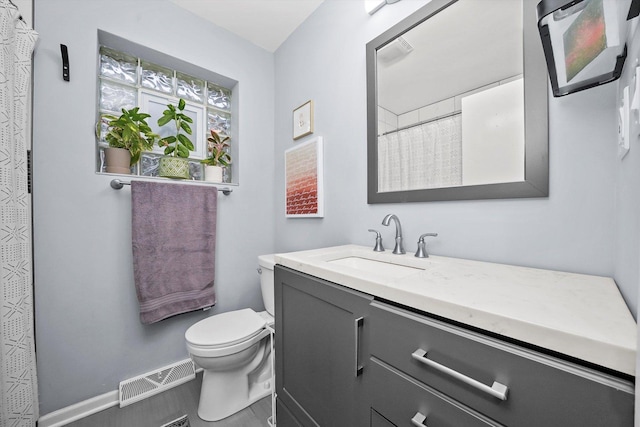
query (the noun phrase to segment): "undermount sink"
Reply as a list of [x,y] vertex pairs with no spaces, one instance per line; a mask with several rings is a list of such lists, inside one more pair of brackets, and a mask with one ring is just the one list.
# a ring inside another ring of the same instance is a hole
[[411,275],[423,270],[424,269],[409,266],[396,264],[383,261],[370,259],[354,256],[347,256],[349,257],[340,258],[327,261],[330,264],[342,266],[357,270],[363,272],[374,274],[380,278],[383,278],[393,280]]

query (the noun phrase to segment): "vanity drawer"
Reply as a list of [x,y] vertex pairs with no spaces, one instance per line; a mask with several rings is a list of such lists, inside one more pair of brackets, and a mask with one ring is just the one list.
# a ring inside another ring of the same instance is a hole
[[[448,427],[477,427],[500,426],[498,424],[436,391],[408,377],[377,361],[372,360],[366,381],[370,381],[371,425],[389,426],[394,425],[400,427],[411,426]],[[386,419],[388,424],[381,422],[382,419]]]
[[[370,351],[373,360],[378,359],[425,384],[499,422],[518,427],[537,426],[632,426],[634,413],[633,384],[617,378],[458,327],[379,302],[373,302],[369,319],[370,337]],[[505,400],[499,397],[504,393]]]

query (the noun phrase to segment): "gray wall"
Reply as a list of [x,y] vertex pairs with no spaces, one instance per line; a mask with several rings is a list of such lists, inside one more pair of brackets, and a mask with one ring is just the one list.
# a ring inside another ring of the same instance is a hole
[[[619,166],[616,156],[616,106],[617,84],[611,84],[562,98],[549,100],[550,132],[550,197],[541,199],[437,202],[404,204],[368,205],[366,199],[366,125],[365,44],[379,34],[424,4],[424,1],[406,0],[383,8],[373,16],[366,15],[361,1],[328,0],[276,51],[276,189],[276,249],[280,252],[330,245],[353,243],[373,246],[373,236],[367,228],[381,229],[386,245],[391,248],[395,231],[380,224],[386,213],[396,213],[402,221],[407,251],[415,251],[418,235],[427,232],[438,232],[440,236],[429,241],[429,249],[433,254],[615,277],[634,314],[637,306],[637,256],[629,266],[616,268],[616,248],[631,241],[617,231],[616,219],[623,220],[622,228],[636,227],[637,205],[630,207],[624,215],[616,210]],[[291,139],[292,109],[309,99],[315,100],[315,135],[323,136],[325,145],[325,219],[285,219],[284,214],[284,198],[283,151],[297,143]],[[637,232],[633,244],[637,245]]]
[[[615,204],[615,248],[614,277],[619,285],[638,286],[640,275],[640,144],[640,124],[637,118],[632,113],[630,123],[631,136],[629,151],[616,169]],[[640,57],[640,35],[637,31],[638,19],[634,19],[630,32],[634,36],[628,46],[628,54],[624,71],[618,85],[618,99],[622,99],[623,87],[629,86],[630,91],[634,91],[640,83],[634,80],[635,68]],[[636,383],[636,414],[640,414],[640,383]],[[637,371],[640,366],[640,353],[636,362]],[[636,425],[640,427],[640,417],[636,416]],[[636,306],[640,306],[640,300]]]
[[[41,411],[43,415],[55,410],[116,389],[120,381],[188,357],[183,333],[192,324],[209,315],[242,307],[263,308],[256,271],[258,254],[273,253],[274,232],[273,221],[273,90],[274,70],[273,55],[177,7],[168,1],[151,0],[36,0],[36,30],[41,34],[34,65],[34,225],[35,288],[38,368]],[[218,304],[211,311],[181,315],[147,327],[140,323],[132,273],[130,217],[130,187],[115,192],[109,186],[110,176],[95,174],[93,125],[96,105],[97,32],[98,28],[239,81],[239,104],[240,184],[229,197],[220,196],[218,202],[216,277]],[[67,44],[70,56],[71,80],[68,84],[61,79],[60,43]]]

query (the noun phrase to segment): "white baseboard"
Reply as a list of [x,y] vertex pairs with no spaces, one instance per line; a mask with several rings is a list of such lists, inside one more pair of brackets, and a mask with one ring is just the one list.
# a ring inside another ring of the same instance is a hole
[[115,406],[119,406],[119,390],[115,390],[55,411],[40,417],[38,421],[38,427],[56,427],[63,426],[77,420],[109,408]]
[[[119,391],[115,390],[106,393],[44,415],[39,418],[38,423],[38,427],[60,427],[111,407],[119,405]],[[196,368],[196,374],[202,373],[203,369],[201,368]]]

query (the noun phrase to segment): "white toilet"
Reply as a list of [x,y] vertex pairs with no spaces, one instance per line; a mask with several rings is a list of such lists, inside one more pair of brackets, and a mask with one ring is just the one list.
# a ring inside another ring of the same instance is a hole
[[190,327],[185,334],[187,346],[190,356],[196,365],[204,369],[198,412],[199,417],[206,421],[217,421],[227,417],[247,407],[258,400],[270,394],[274,385],[272,379],[272,359],[273,355],[269,327],[273,327],[274,303],[274,283],[273,272],[275,261],[273,255],[263,255],[258,257],[262,295],[266,311],[258,313],[248,308],[215,315],[200,321]]

